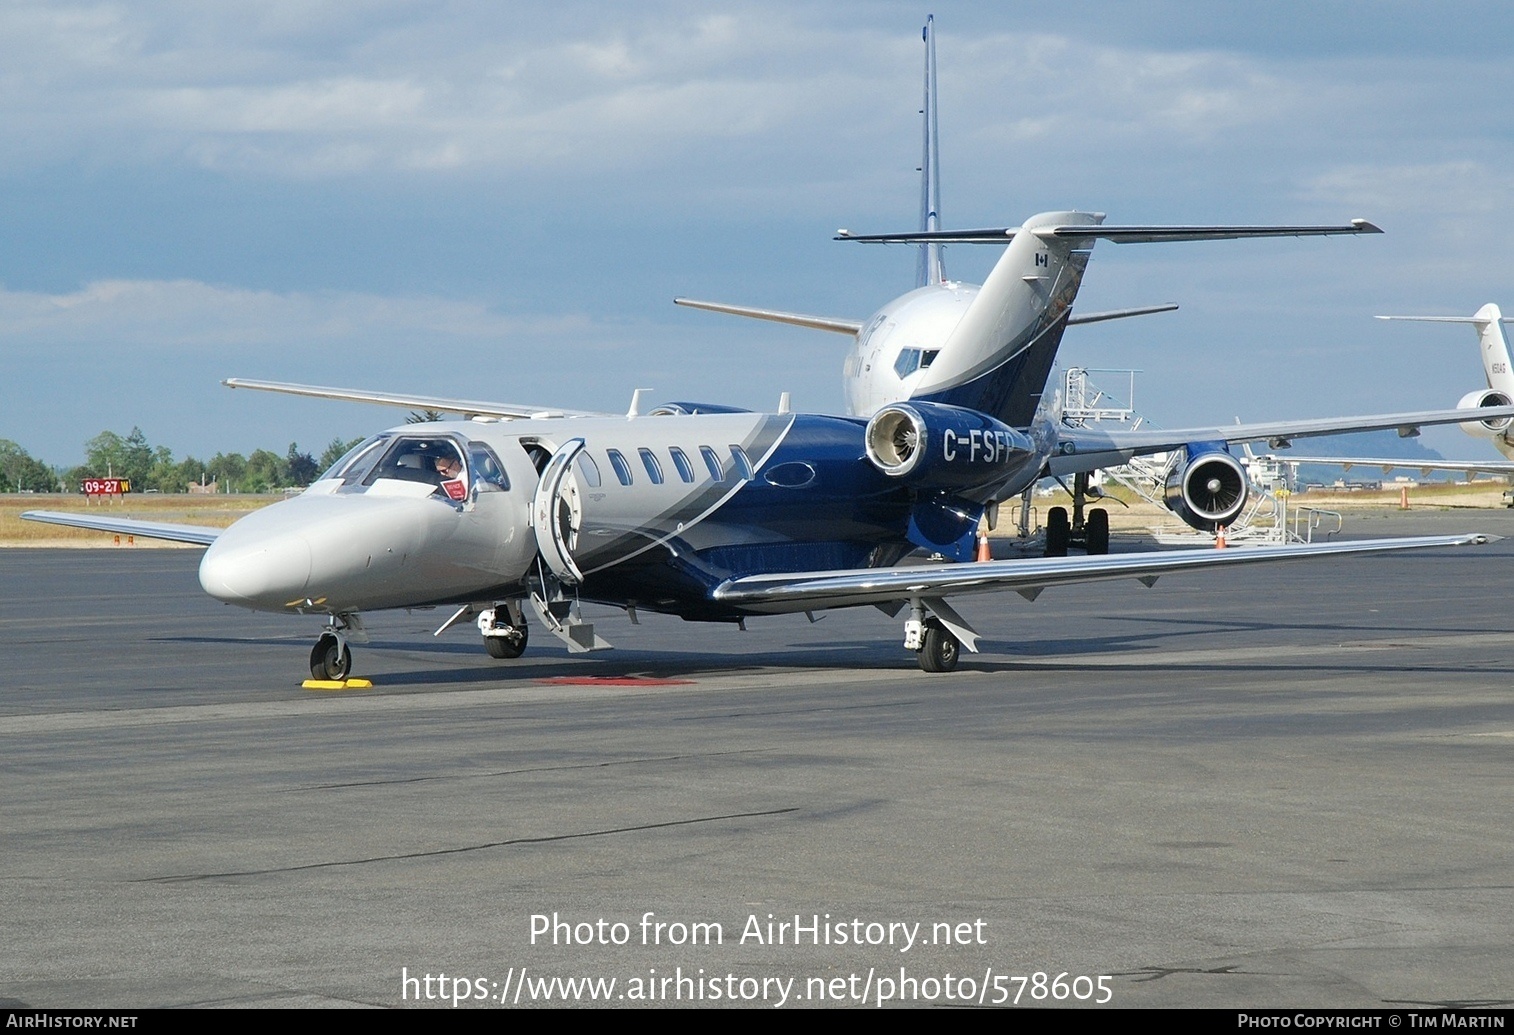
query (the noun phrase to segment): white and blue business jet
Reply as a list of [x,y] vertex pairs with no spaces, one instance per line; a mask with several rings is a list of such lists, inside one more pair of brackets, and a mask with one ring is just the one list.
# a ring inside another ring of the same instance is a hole
[[[985,284],[963,297],[955,324],[931,364],[911,373],[906,397],[877,407],[870,417],[752,412],[683,402],[611,416],[448,398],[238,380],[228,386],[457,413],[462,420],[395,427],[362,442],[299,496],[255,512],[225,530],[37,511],[22,516],[35,520],[207,545],[199,580],[212,597],[245,608],[326,618],[310,658],[313,676],[346,678],[369,610],[448,605],[456,609],[441,630],[474,618],[491,656],[517,657],[526,646],[528,608],[574,652],[608,646],[578,612],[581,600],[714,622],[869,605],[905,619],[904,643],[927,672],[953,670],[961,647],[976,651],[977,632],[948,598],[1010,588],[1031,600],[1048,585],[1126,578],[1152,584],[1162,574],[1239,564],[1474,543],[1482,536],[1405,538],[1238,550],[1057,557],[968,563],[984,511],[1049,474],[1095,469],[1139,454],[1183,450],[1187,459],[1176,476],[1180,505],[1212,518],[1225,512],[1243,483],[1226,443],[1462,422],[1464,409],[1157,431],[1110,432],[1066,427],[1047,381],[1095,240],[1149,241],[1376,232],[1370,225],[1250,227],[1111,227],[1097,214],[1058,211],[1034,217],[1017,228],[965,234],[1008,242]],[[920,550],[942,561],[900,565]],[[1486,418],[1514,417],[1514,406],[1485,410]],[[852,378],[871,376],[865,350]]]

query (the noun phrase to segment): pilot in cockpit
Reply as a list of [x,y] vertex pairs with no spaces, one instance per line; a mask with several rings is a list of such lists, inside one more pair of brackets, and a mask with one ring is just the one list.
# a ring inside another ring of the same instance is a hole
[[435,457],[435,469],[443,480],[454,480],[462,477],[462,467],[461,460],[454,454],[445,452]]

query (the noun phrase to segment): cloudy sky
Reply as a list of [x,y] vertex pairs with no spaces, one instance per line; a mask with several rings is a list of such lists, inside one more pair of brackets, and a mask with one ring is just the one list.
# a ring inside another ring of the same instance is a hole
[[[800,408],[838,411],[844,338],[674,308],[675,294],[861,318],[913,284],[912,251],[832,242],[834,229],[905,230],[916,221],[921,25],[931,7],[914,3],[422,2],[399,0],[80,3],[10,1],[0,10],[0,433],[54,464],[78,463],[85,438],[135,425],[177,454],[323,445],[394,423],[396,411],[224,390],[223,376],[303,381],[593,409],[623,409],[632,391],[769,408],[788,389]],[[1074,207],[1108,212],[1111,222],[1331,222],[1366,216],[1389,231],[1384,237],[1097,247],[1079,304],[1086,310],[1176,301],[1181,312],[1073,330],[1062,348],[1066,364],[1138,368],[1136,406],[1163,426],[1447,406],[1482,382],[1470,329],[1372,321],[1374,312],[1469,314],[1487,300],[1514,307],[1514,142],[1511,138],[1513,8],[1498,2],[997,2],[937,6],[945,225],[1014,225],[1036,211]],[[995,251],[961,246],[946,254],[951,277],[980,280]],[[1448,431],[1426,439],[1449,454],[1494,457],[1487,445]]]

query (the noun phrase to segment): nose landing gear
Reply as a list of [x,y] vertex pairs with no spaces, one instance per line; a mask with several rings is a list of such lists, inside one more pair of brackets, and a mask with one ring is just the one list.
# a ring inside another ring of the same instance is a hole
[[310,654],[310,669],[313,680],[324,682],[353,683],[347,679],[352,669],[352,656],[349,643],[368,643],[369,639],[359,615],[355,613],[332,615],[326,629],[318,639]]
[[310,668],[313,679],[325,681],[344,681],[351,671],[352,663],[351,652],[344,639],[337,632],[327,631],[320,636],[311,652],[310,659]]

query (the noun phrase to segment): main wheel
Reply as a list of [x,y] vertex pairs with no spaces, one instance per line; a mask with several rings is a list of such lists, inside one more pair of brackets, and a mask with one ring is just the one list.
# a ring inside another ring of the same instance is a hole
[[344,681],[351,670],[352,659],[350,650],[334,634],[326,633],[319,638],[310,655],[310,668],[313,679],[328,681]]
[[506,660],[520,657],[526,648],[528,640],[528,627],[524,624],[517,626],[511,626],[511,636],[484,636],[484,644],[490,656],[496,659]]
[[1103,508],[1094,508],[1089,511],[1085,527],[1086,552],[1090,555],[1100,555],[1109,553],[1109,518],[1107,510]]
[[960,643],[936,618],[926,620],[921,648],[918,653],[919,664],[923,671],[936,673],[953,671],[957,666],[960,656]]
[[1066,556],[1070,535],[1070,524],[1066,507],[1053,507],[1048,511],[1045,535],[1045,557],[1055,557]]

